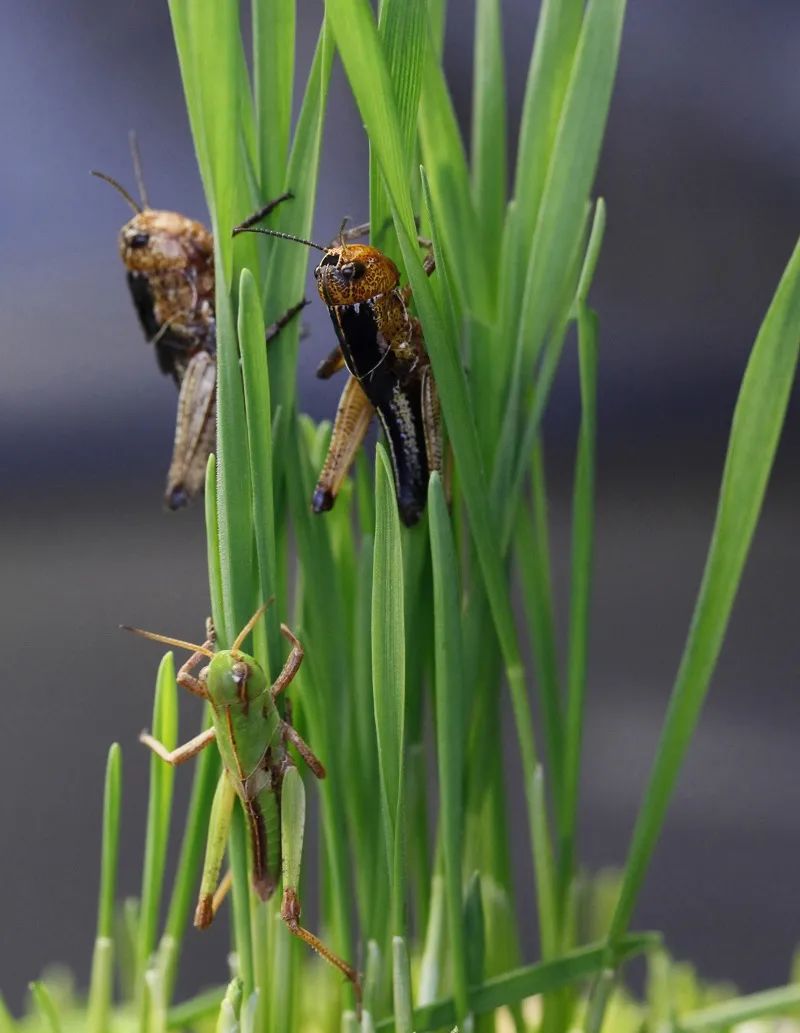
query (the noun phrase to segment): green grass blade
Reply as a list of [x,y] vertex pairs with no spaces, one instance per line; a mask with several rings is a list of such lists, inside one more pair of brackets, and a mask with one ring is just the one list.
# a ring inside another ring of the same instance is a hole
[[423,88],[420,103],[419,131],[422,160],[428,179],[439,228],[440,246],[451,268],[459,271],[454,283],[459,313],[470,313],[481,323],[488,325],[491,319],[491,300],[489,284],[494,279],[489,274],[488,257],[483,248],[475,246],[475,233],[479,223],[475,208],[464,146],[442,67],[436,58],[433,48],[429,45],[424,66]]
[[[545,993],[594,976],[604,968],[605,948],[603,944],[589,946],[566,954],[559,958],[517,969],[486,981],[479,987],[470,989],[470,1007],[476,1015],[489,1013],[501,1007],[513,1004],[535,994]],[[456,1021],[454,1003],[449,998],[414,1010],[414,1033],[426,1033],[452,1024]],[[652,934],[627,935],[618,945],[615,958],[618,964],[659,944],[659,938]],[[395,1029],[393,1018],[376,1023],[377,1033],[392,1033]]]
[[47,1030],[51,1033],[62,1033],[62,1024],[53,998],[46,985],[43,981],[34,981],[28,985],[36,1008]]
[[372,596],[372,621],[371,625],[373,698],[381,787],[385,814],[387,853],[392,869],[392,932],[397,934],[404,932],[404,866],[402,822],[405,730],[405,628],[402,554],[398,513],[391,467],[384,448],[379,445],[377,450],[375,484],[376,514]]
[[[528,74],[520,128],[514,189],[523,224],[522,241],[530,240],[534,229],[571,71],[582,22],[584,7],[583,0],[543,0],[540,9],[537,31]],[[517,261],[523,258],[521,251],[516,257]]]
[[553,321],[559,296],[571,265],[573,254],[583,232],[587,202],[596,170],[615,77],[626,0],[589,0],[577,48],[530,250],[519,332],[525,337],[525,370],[530,369],[547,329]]
[[405,153],[394,90],[374,16],[367,0],[326,0],[325,9],[341,58],[383,176],[392,205],[410,238],[416,233],[408,179],[409,156]]
[[759,332],[746,368],[734,413],[714,529],[699,594],[646,793],[635,828],[609,938],[612,943],[621,936],[629,921],[662,825],[683,758],[696,725],[722,643],[763,500],[794,379],[800,345],[800,244],[796,246]]
[[460,1024],[468,1021],[468,1005],[467,950],[462,909],[463,797],[466,715],[463,708],[464,674],[458,565],[452,535],[449,516],[440,477],[435,472],[431,477],[428,495],[431,553],[433,570],[434,608],[437,761],[439,773],[440,817],[447,903],[449,940],[454,999]]
[[250,891],[248,873],[248,838],[242,807],[234,800],[228,845],[229,860],[233,875],[231,897],[233,936],[237,957],[238,974],[242,981],[244,997],[249,997],[255,986],[255,979],[252,938],[250,922]]
[[[333,42],[331,34],[323,23],[319,36],[292,142],[283,188],[291,190],[295,199],[282,205],[276,212],[272,223],[276,228],[308,238],[311,233],[317,186],[323,127],[332,62]],[[270,323],[303,297],[309,256],[307,249],[298,245],[275,240],[269,253],[270,257],[265,283],[265,322]],[[295,413],[296,372],[301,320],[296,319],[285,328],[269,350],[270,391],[276,407],[279,403],[287,413]],[[276,452],[276,479],[282,466],[280,454]],[[292,476],[283,466],[285,476]]]
[[797,1018],[800,1008],[800,986],[794,984],[743,996],[716,1004],[680,1016],[678,1023],[680,1030],[691,1033],[702,1030],[734,1027],[742,1023],[772,1015]]
[[536,860],[536,877],[537,907],[539,915],[541,950],[543,960],[549,960],[558,954],[558,913],[557,888],[553,858],[549,844],[550,839],[547,821],[547,813],[543,771],[540,764],[535,771],[533,788],[534,814],[533,837]]
[[209,588],[213,619],[218,639],[222,642],[234,641],[236,632],[228,628],[225,621],[225,615],[218,520],[216,456],[212,453],[209,457],[206,473],[204,503],[207,546],[207,557],[209,576]]
[[88,1033],[105,1033],[108,1027],[113,987],[113,939],[114,911],[119,850],[119,837],[121,802],[121,749],[115,742],[110,748],[107,761],[104,793],[100,883],[97,926],[89,990],[87,1026]]
[[[531,463],[532,506],[519,506],[517,520],[515,554],[517,567],[519,571],[525,610],[530,629],[534,666],[541,703],[542,721],[550,766],[552,771],[559,771],[562,763],[563,733],[563,720],[555,629],[550,554],[545,467],[541,444],[537,440]],[[557,778],[553,787],[557,799],[560,792],[560,783]]]
[[[220,769],[219,752],[210,748],[202,751],[196,758],[191,794],[173,888],[159,952],[164,954],[164,989],[166,1001],[171,1002],[182,943],[197,890],[198,878],[207,837],[212,803]],[[201,728],[209,727],[210,711],[207,707]]]
[[392,944],[393,952],[393,996],[395,1021],[394,1026],[396,1033],[414,1033],[414,1021],[412,1001],[410,964],[406,943],[403,937],[394,936]]
[[[252,512],[252,488],[247,448],[247,430],[239,355],[231,301],[227,290],[218,277],[216,302],[218,386],[217,405],[217,487],[219,544],[226,631],[233,635],[245,624],[254,609],[256,590]],[[221,648],[230,643],[219,636]]]
[[264,202],[279,195],[282,189],[288,155],[291,123],[295,49],[296,0],[252,0],[253,48],[253,90],[255,101],[255,119],[259,151],[259,181]]
[[171,1030],[179,1030],[192,1029],[199,1023],[217,1014],[226,993],[226,987],[215,987],[204,991],[194,997],[175,1005],[169,1010],[167,1020],[167,1028]]
[[[253,488],[253,522],[260,583],[259,600],[265,601],[274,596],[277,590],[277,568],[273,488],[273,461],[270,390],[265,341],[265,329],[257,286],[250,270],[244,270],[240,277],[238,335],[241,355],[250,475]],[[281,599],[269,609],[266,617],[269,637],[265,669],[276,676],[280,668],[278,614],[285,611],[287,600]]]
[[567,684],[566,734],[563,779],[562,822],[564,841],[562,845],[562,893],[566,893],[574,862],[575,836],[578,814],[578,800],[588,661],[592,577],[595,477],[597,383],[597,351],[598,321],[596,315],[581,300],[578,318],[578,338],[582,416],[579,434],[573,495],[572,556]]
[[[313,593],[310,601],[304,585],[302,603],[303,627],[297,628],[306,649],[306,658],[299,676],[296,697],[302,704],[303,716],[307,719],[311,745],[328,768],[328,777],[319,785],[326,878],[325,916],[330,928],[331,948],[345,959],[353,957],[349,907],[349,863],[347,854],[345,806],[351,804],[338,789],[346,777],[338,730],[346,725],[348,700],[347,686],[346,633],[341,592],[326,518],[312,514],[309,505],[316,472],[311,466],[301,423],[295,422],[276,444],[276,450],[284,448],[292,475],[288,482],[293,524],[301,570],[313,573]],[[315,599],[325,599],[325,606],[313,605]]]
[[[465,504],[495,627],[502,652],[512,700],[524,774],[530,824],[533,818],[533,778],[537,763],[531,711],[512,610],[487,495],[475,424],[471,414],[465,377],[452,336],[447,333],[447,323],[442,317],[411,240],[401,233],[400,237],[426,336],[448,432],[452,444]],[[438,261],[437,228],[423,171],[423,191]]]
[[239,1033],[239,1017],[241,1009],[243,987],[241,979],[235,977],[229,984],[220,1005],[216,1028],[217,1033]]
[[[155,948],[166,859],[175,770],[152,752],[150,758],[150,783],[137,947],[137,971],[140,986]],[[171,652],[163,657],[158,669],[152,723],[152,735],[170,750],[175,747],[177,740],[178,708],[173,656]]]
[[[378,30],[383,46],[390,80],[392,84],[402,148],[407,160],[406,177],[411,175],[411,156],[414,151],[423,62],[427,40],[427,13],[425,0],[382,0],[379,12]],[[379,163],[372,148],[370,158],[370,218],[372,243],[384,250],[396,250],[392,236],[391,211],[383,184]]]
[[507,185],[505,72],[504,67],[501,6],[499,0],[476,0],[476,20],[474,41],[472,129],[472,182],[474,205],[482,232],[482,246],[485,250],[487,269],[498,268],[506,205]]
[[18,1033],[19,1027],[10,1012],[1,993],[0,994],[0,1033]]

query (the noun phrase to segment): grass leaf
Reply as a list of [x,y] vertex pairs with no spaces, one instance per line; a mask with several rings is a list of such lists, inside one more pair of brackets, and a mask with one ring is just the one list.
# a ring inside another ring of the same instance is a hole
[[627,927],[666,813],[667,807],[711,680],[760,511],[794,379],[800,345],[800,248],[797,244],[759,332],[749,360],[735,408],[713,533],[700,590],[645,796],[634,831],[619,899],[608,938],[613,943]]
[[[155,754],[150,753],[150,784],[148,801],[147,824],[138,928],[137,957],[137,970],[139,979],[143,979],[156,943],[170,822],[175,769]],[[169,652],[162,658],[157,674],[151,734],[170,751],[175,747],[177,740],[178,710],[173,654]]]
[[405,627],[403,577],[403,559],[400,538],[400,526],[391,467],[385,451],[380,444],[377,449],[375,492],[376,505],[371,628],[373,697],[382,793],[385,811],[387,854],[392,866],[392,931],[402,930],[404,896],[401,816],[403,800],[405,725]]
[[108,1027],[113,989],[113,933],[116,884],[119,850],[119,838],[121,803],[121,749],[115,742],[109,750],[105,777],[100,880],[97,927],[92,963],[88,1000],[87,1033],[105,1033]]
[[467,949],[462,908],[463,794],[466,721],[463,704],[465,678],[463,660],[459,575],[449,516],[440,477],[435,472],[430,479],[428,496],[434,603],[436,732],[440,802],[440,820],[447,900],[449,943],[454,996],[459,1022],[464,1023],[468,1015]]

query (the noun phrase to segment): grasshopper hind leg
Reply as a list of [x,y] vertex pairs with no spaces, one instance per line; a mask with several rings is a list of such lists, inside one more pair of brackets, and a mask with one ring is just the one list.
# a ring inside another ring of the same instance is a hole
[[339,970],[346,979],[352,984],[354,993],[356,998],[357,1014],[361,1015],[362,991],[360,978],[358,972],[351,966],[327,947],[318,937],[300,925],[301,904],[295,888],[290,886],[285,888],[283,895],[280,914],[282,919],[291,933],[303,942],[327,962]]

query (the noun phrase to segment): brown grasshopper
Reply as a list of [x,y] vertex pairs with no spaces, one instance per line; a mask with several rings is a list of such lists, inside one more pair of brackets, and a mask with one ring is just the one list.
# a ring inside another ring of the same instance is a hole
[[[438,397],[420,323],[408,310],[412,289],[400,286],[397,265],[374,246],[351,242],[352,236],[362,234],[364,226],[345,234],[343,227],[336,243],[326,248],[299,237],[255,226],[263,215],[259,212],[234,229],[234,234],[245,231],[260,232],[305,244],[325,254],[315,271],[319,294],[329,311],[338,340],[337,348],[322,362],[317,375],[325,379],[344,366],[351,372],[339,402],[329,450],[312,499],[312,509],[318,513],[331,509],[376,411],[389,445],[400,517],[407,526],[417,523],[424,508],[430,471],[442,469],[441,421]],[[431,274],[436,266],[430,253],[425,262],[426,273]]]
[[[179,509],[202,490],[208,457],[216,445],[216,327],[214,301],[215,287],[213,237],[204,225],[176,212],[151,208],[147,198],[135,136],[131,134],[131,151],[140,201],[136,201],[118,181],[103,172],[92,171],[118,191],[134,211],[134,216],[120,229],[119,252],[127,272],[127,282],[146,340],[154,346],[160,371],[173,377],[180,390],[173,452],[164,499],[169,509]],[[307,303],[304,299],[289,309],[265,334],[268,344]],[[262,218],[292,195],[288,191],[260,210]]]

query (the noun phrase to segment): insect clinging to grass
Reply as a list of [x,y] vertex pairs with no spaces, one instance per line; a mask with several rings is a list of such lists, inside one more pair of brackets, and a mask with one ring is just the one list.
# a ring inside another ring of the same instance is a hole
[[[228,650],[216,650],[214,630],[209,621],[206,639],[201,646],[136,628],[125,629],[159,642],[189,650],[191,655],[178,671],[177,684],[210,703],[213,725],[188,742],[172,750],[144,731],[139,739],[168,764],[180,765],[215,742],[222,758],[222,770],[213,803],[199,897],[193,923],[202,930],[212,923],[215,911],[215,900],[235,799],[240,800],[249,833],[253,888],[262,901],[271,899],[282,877],[283,889],[280,914],[290,931],[336,968],[352,983],[358,1004],[362,996],[358,972],[300,924],[301,905],[298,893],[304,821],[304,788],[288,748],[292,746],[317,778],[325,778],[325,768],[293,726],[279,712],[277,701],[295,677],[304,657],[303,646],[285,623],[280,630],[292,647],[279,675],[271,685],[259,663],[240,648],[270,603],[257,609]],[[196,668],[204,657],[210,662],[197,672]]]
[[[365,436],[373,414],[377,413],[390,448],[399,513],[407,526],[417,523],[425,506],[429,473],[442,467],[441,423],[438,396],[419,321],[408,310],[412,289],[400,286],[399,272],[393,260],[373,246],[352,242],[342,228],[337,243],[326,248],[306,239],[257,226],[262,214],[257,212],[232,232],[259,232],[299,242],[322,252],[324,256],[315,270],[318,292],[329,311],[338,340],[338,347],[321,365],[317,374],[325,379],[345,365],[350,374],[339,403],[329,451],[312,499],[312,508],[316,513],[330,509]],[[432,254],[424,262],[429,275],[435,268]]]
[[[92,174],[110,184],[135,212],[119,233],[119,250],[126,272],[129,288],[146,340],[153,345],[160,370],[173,378],[180,390],[173,453],[164,496],[170,510],[184,507],[203,487],[208,456],[216,446],[216,340],[214,243],[212,233],[201,223],[174,211],[150,208],[135,135],[131,133],[130,144],[139,198],[138,202],[115,178],[94,170]],[[307,304],[304,299],[287,310],[266,333],[267,345]],[[262,218],[292,196],[288,191],[260,209]]]

